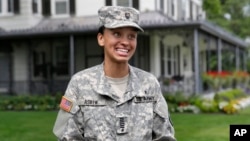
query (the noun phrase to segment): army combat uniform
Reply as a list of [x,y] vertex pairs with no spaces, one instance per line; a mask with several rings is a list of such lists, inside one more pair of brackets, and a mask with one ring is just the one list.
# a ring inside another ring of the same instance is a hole
[[64,96],[63,97],[60,106],[61,107],[56,120],[53,131],[59,140],[76,141],[153,141],[175,141],[174,133],[174,129],[171,123],[169,114],[167,104],[161,92],[160,86],[156,78],[152,74],[131,66],[129,66],[129,73],[127,87],[123,97],[118,97],[115,93],[110,84],[105,76],[104,71],[103,64],[101,64],[79,72],[74,75],[70,81]]

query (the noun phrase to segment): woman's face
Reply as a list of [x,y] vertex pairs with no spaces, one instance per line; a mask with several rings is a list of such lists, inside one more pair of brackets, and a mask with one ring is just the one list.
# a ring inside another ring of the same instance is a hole
[[128,63],[129,60],[133,55],[135,51],[137,43],[137,32],[134,28],[130,27],[123,27],[121,28],[109,29],[105,28],[103,34],[99,33],[98,33],[97,37],[99,45],[104,47],[104,51],[105,61],[109,61],[117,63]]

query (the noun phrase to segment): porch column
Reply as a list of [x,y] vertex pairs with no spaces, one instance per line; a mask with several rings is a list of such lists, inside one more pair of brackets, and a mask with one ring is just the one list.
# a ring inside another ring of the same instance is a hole
[[[243,70],[246,71],[247,71],[247,51],[243,51],[243,55],[242,53],[243,57]],[[242,50],[241,49],[241,51],[242,51]]]
[[32,59],[29,58],[32,58],[32,46],[31,39],[29,39],[28,42],[28,55],[27,59],[28,65],[28,88],[29,86],[28,91],[31,95],[32,93]]
[[195,87],[194,85],[195,89],[195,94],[199,94],[200,90],[200,77],[199,62],[199,51],[198,36],[198,29],[194,29],[194,73]]
[[161,67],[161,77],[165,76],[165,69],[164,56],[164,49],[163,36],[161,36],[160,41],[160,59],[161,63],[160,61]]
[[207,71],[211,71],[210,61],[211,59],[211,41],[210,37],[211,39],[210,35],[208,38],[207,36],[207,50],[206,48],[207,52],[207,58],[206,56],[207,59],[207,63],[206,61],[207,67],[206,71],[207,69]]
[[239,54],[240,56],[239,51],[239,49],[236,45],[235,47],[235,59],[236,63],[235,61],[236,65],[236,70],[239,70]]
[[75,60],[74,57],[75,59],[74,52],[74,36],[72,35],[70,35],[70,76],[72,76],[75,72]]
[[222,61],[221,48],[222,48],[221,45],[221,40],[222,39],[218,38],[217,43],[217,58],[218,56],[217,61],[217,71],[220,72],[222,71]]

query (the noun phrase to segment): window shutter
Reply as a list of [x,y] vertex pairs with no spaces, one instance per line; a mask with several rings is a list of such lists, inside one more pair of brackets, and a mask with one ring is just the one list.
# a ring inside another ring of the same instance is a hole
[[20,12],[20,4],[19,0],[15,0],[13,1],[14,3],[13,8],[14,6],[14,12],[15,14],[19,14]]
[[44,16],[48,16],[51,15],[51,9],[50,0],[42,0],[42,13]]
[[133,1],[132,6],[137,9],[139,10],[139,0],[131,0]]
[[75,13],[75,0],[69,0],[70,2],[70,15],[74,15]]
[[112,0],[106,0],[106,6],[112,6]]

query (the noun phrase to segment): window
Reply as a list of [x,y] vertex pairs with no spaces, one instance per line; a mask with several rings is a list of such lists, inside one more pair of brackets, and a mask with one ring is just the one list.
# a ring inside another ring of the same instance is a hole
[[160,0],[160,11],[164,13],[165,9],[164,11],[165,6],[164,8],[165,4],[165,0]]
[[55,14],[59,15],[64,14],[68,14],[69,12],[68,13],[69,9],[69,5],[68,0],[56,0],[55,3]]
[[171,3],[171,15],[174,16],[175,14],[175,2],[172,0]]
[[131,7],[132,5],[132,0],[117,0],[117,5],[120,6],[124,6]]
[[190,18],[192,21],[193,17],[193,4],[190,0]]
[[132,7],[136,9],[139,9],[139,0],[105,0],[105,4],[106,6],[110,6],[114,5],[115,6],[119,6]]
[[0,15],[6,15],[14,13],[14,0],[0,0]]
[[164,54],[164,60],[165,64],[164,64],[166,72],[165,71],[165,76],[171,76],[178,75],[180,73],[179,64],[180,50],[179,46],[175,47],[165,47],[164,50],[165,50],[164,52],[165,56]]
[[[77,0],[38,0],[38,7],[41,9],[38,9],[38,12],[45,16],[49,16],[62,17],[73,15],[75,14],[75,9],[76,3],[75,1]],[[40,5],[42,6],[39,6]]]
[[2,13],[2,0],[0,0],[0,13]]
[[69,47],[68,49],[67,45],[63,46],[57,46],[55,52],[55,72],[57,76],[68,75],[69,73]]
[[32,10],[34,14],[37,14],[38,12],[38,0],[32,0]]
[[181,9],[181,14],[180,12],[181,16],[181,19],[184,20],[186,19],[187,7],[187,2],[186,4],[187,1],[186,0],[182,0]]
[[8,1],[7,7],[8,5],[8,10],[7,8],[8,13],[14,12],[13,11],[14,7],[13,9],[13,0],[8,0],[7,3]]
[[41,52],[37,51],[33,51],[33,68],[34,66],[33,72],[33,76],[36,77],[42,77],[46,78],[47,76],[46,60],[45,59],[45,52],[39,51]]

